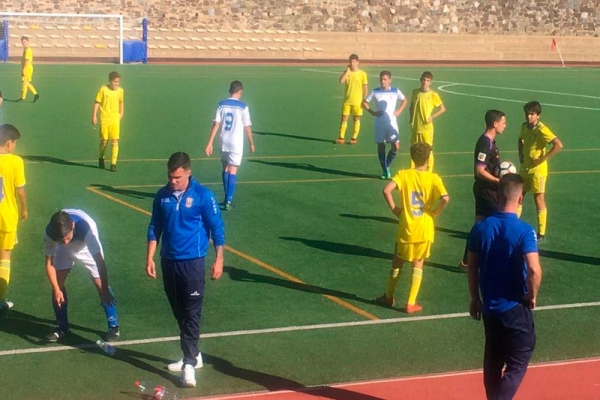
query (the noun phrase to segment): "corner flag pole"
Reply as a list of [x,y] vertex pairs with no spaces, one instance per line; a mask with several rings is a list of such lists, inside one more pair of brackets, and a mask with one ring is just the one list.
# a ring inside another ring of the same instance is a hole
[[557,42],[555,38],[553,36],[551,44],[551,51],[557,51],[559,55],[563,68],[565,68],[565,65],[564,60]]

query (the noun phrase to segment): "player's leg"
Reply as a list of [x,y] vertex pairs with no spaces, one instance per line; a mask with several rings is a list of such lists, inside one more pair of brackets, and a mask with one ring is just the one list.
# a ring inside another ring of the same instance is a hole
[[32,78],[30,77],[27,70],[25,70],[21,80],[22,80],[21,95],[20,99],[17,101],[22,101],[26,100],[28,90],[29,86],[29,80]]
[[99,168],[104,169],[105,167],[105,161],[104,161],[106,149],[108,143],[109,131],[109,127],[101,123],[100,122],[100,127],[99,132],[100,130],[99,152]]
[[357,139],[359,135],[361,126],[361,118],[363,114],[363,110],[361,105],[353,105],[352,107],[353,121],[354,119],[353,130],[353,135],[350,142],[351,144],[355,144],[357,143]]
[[385,143],[383,142],[378,142],[377,144],[377,148],[378,160],[379,160],[382,171],[382,175],[379,177],[382,179],[388,179],[387,175],[388,169],[387,163],[386,162],[385,147]]
[[12,232],[0,232],[0,311],[6,310],[12,307],[12,303],[5,300],[10,280],[11,264],[11,254],[15,241],[15,234]]
[[397,137],[397,135],[395,135],[395,142],[393,137],[391,137],[389,142],[391,143],[391,146],[386,158],[388,177],[389,178],[391,177],[390,166],[397,156],[400,146],[399,141]]
[[226,204],[227,192],[229,176],[228,171],[228,165],[227,161],[228,157],[228,154],[223,153],[222,156],[222,181],[224,193],[224,199],[223,204]]
[[120,124],[121,123],[117,122],[111,125],[109,129],[108,136],[111,141],[111,164],[110,171],[117,172],[117,163],[119,151],[120,128]]
[[512,399],[516,393],[526,373],[528,365],[535,347],[536,339],[532,311],[524,305],[520,304],[500,315],[501,318],[508,332],[506,336],[507,346],[507,353],[505,357],[506,366],[503,374],[498,393],[498,399]]
[[430,153],[428,161],[427,171],[432,172],[433,172],[434,162],[434,154],[433,149]]
[[237,180],[237,172],[238,166],[241,160],[241,155],[238,157],[232,153],[231,157],[230,162],[227,167],[227,175],[228,173],[227,182],[227,192],[225,202],[225,209],[229,210],[231,206],[235,192]]
[[504,364],[506,357],[506,351],[505,338],[508,333],[505,329],[498,316],[494,315],[485,315],[484,313],[483,318],[485,333],[485,337],[484,360],[483,365],[484,383],[487,399],[498,399],[498,395],[500,388]]
[[[423,141],[423,135],[417,132],[412,132],[411,135],[410,146],[411,146],[417,143],[422,143]],[[416,168],[416,166],[411,158],[409,156],[410,162],[410,168],[412,169]]]
[[351,108],[350,104],[344,102],[342,106],[341,118],[339,130],[338,138],[335,142],[339,144],[344,143],[345,133],[346,135],[348,116],[349,118]]
[[413,245],[412,264],[412,273],[411,286],[405,310],[408,313],[414,313],[422,310],[421,306],[417,304],[417,298],[420,288],[422,280],[424,260],[429,257],[430,254],[431,242],[427,241],[425,242],[417,243]]
[[545,237],[546,233],[547,219],[547,208],[545,200],[545,190],[547,177],[535,174],[533,178],[533,188],[532,190],[536,207],[537,212],[538,230],[538,241],[543,241]]
[[405,261],[398,252],[402,249],[399,249],[398,243],[395,244],[394,254],[390,271],[386,284],[386,289],[384,295],[376,299],[376,302],[380,304],[385,306],[392,307],[395,302],[394,297],[394,293],[399,281],[403,265],[404,265]]

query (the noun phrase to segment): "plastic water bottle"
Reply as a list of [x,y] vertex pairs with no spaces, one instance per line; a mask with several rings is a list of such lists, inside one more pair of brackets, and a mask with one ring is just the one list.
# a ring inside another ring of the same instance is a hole
[[165,386],[159,384],[155,384],[147,382],[136,381],[134,384],[138,389],[140,393],[149,396],[153,399],[160,400],[179,400],[179,395],[173,391],[169,391]]
[[108,343],[100,339],[99,338],[96,342],[97,346],[104,351],[107,355],[112,356],[114,356],[116,352],[116,349]]

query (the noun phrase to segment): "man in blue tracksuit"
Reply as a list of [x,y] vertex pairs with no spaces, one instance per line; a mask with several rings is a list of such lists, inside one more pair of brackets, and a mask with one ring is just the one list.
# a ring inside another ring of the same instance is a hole
[[169,370],[181,370],[181,383],[186,387],[196,387],[195,369],[202,366],[202,360],[198,348],[201,312],[204,294],[204,265],[210,238],[212,238],[216,254],[211,273],[211,279],[218,279],[222,275],[223,269],[224,228],[218,204],[212,192],[198,183],[191,175],[191,161],[189,155],[183,152],[178,152],[171,155],[167,163],[169,183],[159,190],[154,199],[151,219],[148,229],[148,242],[146,266],[146,274],[152,278],[156,278],[156,267],[153,259],[158,242],[162,235],[162,243],[160,252],[164,289],[180,329],[180,342],[183,353],[183,359],[168,366]]
[[468,280],[471,299],[470,314],[477,321],[483,317],[485,332],[484,369],[484,384],[488,400],[509,400],[513,398],[518,389],[525,374],[535,346],[536,338],[532,310],[535,306],[542,275],[535,231],[531,226],[519,220],[516,213],[523,198],[523,178],[517,174],[506,174],[500,179],[498,190],[499,210],[474,226],[470,233],[468,241]]

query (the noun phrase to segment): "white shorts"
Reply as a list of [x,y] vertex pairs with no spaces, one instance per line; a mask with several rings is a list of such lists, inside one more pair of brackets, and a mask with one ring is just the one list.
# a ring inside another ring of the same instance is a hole
[[389,126],[376,126],[375,131],[375,143],[395,143],[399,141],[399,135],[397,129],[393,128],[394,127],[387,125]]
[[68,248],[64,246],[59,246],[57,247],[54,255],[53,264],[57,271],[64,270],[71,270],[76,260],[82,263],[88,271],[93,279],[101,278],[100,277],[97,265],[87,246],[81,244],[81,249],[73,248],[73,244],[70,244]]
[[242,153],[237,153],[221,151],[221,160],[222,162],[228,164],[226,165],[239,166],[241,165],[242,157]]

